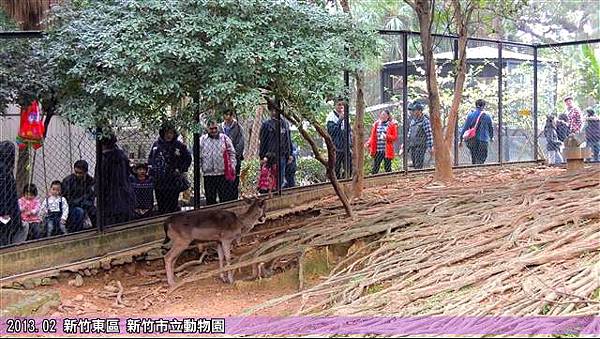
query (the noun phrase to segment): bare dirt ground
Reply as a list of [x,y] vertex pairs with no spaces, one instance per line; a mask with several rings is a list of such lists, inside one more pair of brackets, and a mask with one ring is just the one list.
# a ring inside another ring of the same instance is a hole
[[[163,260],[136,262],[117,267],[108,272],[100,272],[97,276],[84,277],[83,285],[79,287],[68,286],[67,279],[60,279],[56,285],[38,288],[56,290],[61,294],[62,306],[51,316],[58,317],[74,316],[83,317],[129,316],[138,317],[167,317],[179,316],[202,317],[229,316],[240,315],[249,308],[278,297],[298,292],[298,270],[293,267],[270,278],[252,282],[237,282],[233,285],[228,285],[215,278],[205,279],[185,285],[171,294],[167,295],[167,285],[163,274],[152,276],[146,273],[164,269]],[[496,187],[505,185],[509,186],[518,181],[526,181],[530,178],[551,177],[565,173],[565,169],[540,166],[527,168],[490,168],[464,171],[457,173],[457,181],[453,186],[457,188],[468,186],[470,182],[485,183]],[[407,177],[398,179],[383,188],[372,188],[365,191],[365,197],[378,197],[383,189],[394,194],[411,194],[411,192],[431,185],[431,174],[418,177]],[[253,315],[283,316],[293,314],[298,310],[299,302],[296,298],[263,310]],[[324,198],[316,209],[329,210],[341,210],[341,205],[330,198]],[[316,269],[306,279],[308,287],[328,276],[326,271]],[[203,265],[195,267],[189,270],[208,271],[217,267],[213,251]],[[179,258],[178,264],[197,258],[199,254],[192,252]],[[117,305],[115,292],[121,296],[123,304]],[[122,285],[122,292],[118,292],[116,280]],[[312,214],[304,219],[320,218]],[[238,279],[244,275],[239,273],[235,274]],[[245,247],[251,247],[253,243],[246,243]],[[289,224],[288,228],[295,228],[294,224]],[[344,220],[340,220],[340,225],[344,224]],[[300,220],[299,225],[307,220]]]

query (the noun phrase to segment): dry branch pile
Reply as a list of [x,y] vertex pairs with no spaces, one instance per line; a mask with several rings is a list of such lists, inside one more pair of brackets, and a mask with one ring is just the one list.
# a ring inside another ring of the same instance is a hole
[[[278,234],[260,245],[240,260],[233,268],[294,256],[300,256],[311,248],[349,242],[371,236],[377,239],[352,252],[335,267],[325,281],[299,293],[274,300],[258,307],[254,311],[294,298],[302,297],[301,314],[372,315],[561,315],[598,315],[600,311],[600,171],[598,167],[571,173],[558,169],[489,169],[463,173],[452,187],[427,186],[425,179],[402,178],[399,182],[365,192],[365,197],[353,205],[357,215],[353,220],[343,219],[341,206],[333,199],[322,202],[321,216],[304,220],[301,226]],[[216,270],[185,278],[183,283],[218,274]]]

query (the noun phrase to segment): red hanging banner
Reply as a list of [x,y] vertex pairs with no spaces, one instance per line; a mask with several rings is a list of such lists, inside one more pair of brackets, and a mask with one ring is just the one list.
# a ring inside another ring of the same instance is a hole
[[29,106],[21,110],[20,125],[17,141],[20,149],[23,149],[30,144],[36,149],[41,148],[44,134],[44,126],[40,109],[37,101],[33,101]]

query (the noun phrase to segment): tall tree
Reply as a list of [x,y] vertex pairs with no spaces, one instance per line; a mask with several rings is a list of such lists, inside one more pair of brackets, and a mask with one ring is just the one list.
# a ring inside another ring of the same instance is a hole
[[[346,89],[340,75],[344,69],[354,71],[359,68],[365,55],[375,53],[377,36],[371,28],[351,22],[344,13],[332,14],[322,7],[302,1],[288,0],[269,2],[253,0],[173,0],[123,1],[112,0],[100,2],[89,2],[78,8],[66,6],[56,13],[46,42],[50,64],[56,69],[62,95],[59,107],[62,114],[83,126],[111,125],[116,126],[128,122],[151,126],[165,117],[165,107],[178,107],[177,119],[188,126],[192,126],[196,110],[207,111],[218,105],[224,105],[241,112],[253,112],[256,106],[274,98],[282,104],[280,111],[300,127],[304,121],[312,124],[325,140],[331,155],[329,136],[316,127],[315,113],[322,110],[327,99],[342,95]],[[333,174],[330,179],[350,215],[351,209]],[[201,102],[190,101],[187,106],[178,105],[184,97],[194,97],[198,92]],[[333,158],[328,156],[323,162],[328,166]],[[349,55],[348,48],[360,52]]]
[[[474,12],[483,8],[486,2],[482,0],[450,0],[436,8],[436,0],[405,0],[405,2],[413,8],[419,20],[422,55],[423,54],[429,104],[429,108],[434,144],[435,166],[435,179],[444,182],[453,181],[452,160],[451,150],[455,136],[455,127],[461,103],[466,71],[466,50],[469,32],[468,28],[472,21],[472,16]],[[446,128],[442,125],[441,112],[441,104],[439,86],[436,71],[436,62],[433,55],[434,44],[433,29],[436,18],[436,13],[444,13],[444,17],[452,19],[448,24],[458,36],[458,60],[455,67],[455,75],[454,94]]]
[[[365,110],[364,87],[365,80],[364,71],[361,69],[357,69],[353,74],[356,84],[356,115],[354,127],[353,142],[353,153],[352,157],[353,171],[352,192],[355,199],[361,197],[364,184],[364,153],[363,141],[365,140],[364,123]],[[352,14],[348,0],[340,0],[341,8],[342,6],[344,12],[352,19]],[[356,55],[358,55],[359,51],[350,50],[349,53]]]

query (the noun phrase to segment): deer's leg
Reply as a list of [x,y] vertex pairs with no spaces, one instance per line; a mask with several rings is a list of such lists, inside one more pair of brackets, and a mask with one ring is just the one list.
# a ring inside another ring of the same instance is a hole
[[174,239],[171,248],[168,252],[164,257],[165,265],[165,269],[169,286],[175,285],[175,279],[173,265],[180,254],[188,248],[189,242],[184,240]]
[[[230,266],[231,254],[231,240],[222,240],[221,242],[223,253],[224,254],[226,263],[228,267]],[[229,270],[227,273],[227,281],[232,285],[234,281],[233,276],[233,271]]]
[[[224,255],[222,245],[220,241],[217,245],[217,250],[219,261],[219,267],[221,270],[224,266]],[[220,275],[221,280],[224,282],[226,282],[225,277],[223,272],[221,272]]]
[[208,252],[205,245],[202,243],[198,243],[197,247],[198,247],[199,252],[201,255],[199,259],[200,264],[202,263],[205,257],[208,253]]

